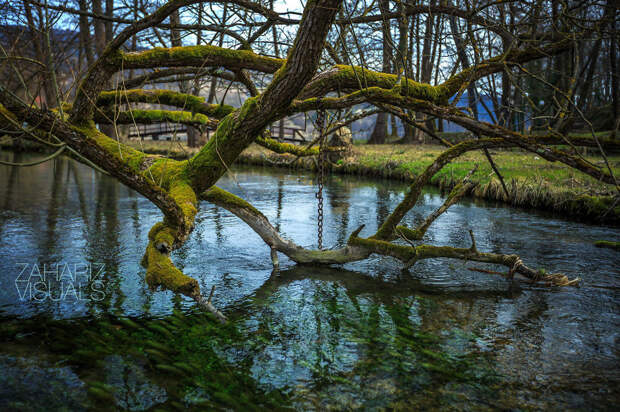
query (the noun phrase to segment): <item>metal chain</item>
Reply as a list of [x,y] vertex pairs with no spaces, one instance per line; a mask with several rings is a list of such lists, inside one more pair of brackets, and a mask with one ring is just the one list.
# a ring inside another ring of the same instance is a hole
[[323,221],[324,217],[323,212],[323,187],[325,160],[324,145],[325,141],[325,137],[322,136],[324,131],[325,114],[325,110],[319,110],[317,114],[317,128],[319,135],[319,140],[318,167],[318,190],[315,196],[318,200],[317,210],[318,214],[318,248],[319,250],[323,248]]

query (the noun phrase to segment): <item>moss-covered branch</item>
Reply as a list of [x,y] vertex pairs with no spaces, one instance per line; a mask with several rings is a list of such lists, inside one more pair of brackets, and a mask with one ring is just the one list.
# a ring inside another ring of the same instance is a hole
[[[290,154],[298,157],[315,156],[319,154],[319,150],[318,147],[313,147],[314,141],[305,146],[301,146],[284,142],[280,142],[277,140],[267,136],[270,134],[266,132],[255,140],[255,143],[267,149],[279,154]],[[347,150],[349,149],[345,147],[331,146],[323,148],[324,152],[339,152]]]
[[378,88],[389,90],[393,93],[439,103],[446,103],[449,97],[446,89],[442,86],[433,86],[429,84],[421,83],[392,74],[379,72],[357,66],[343,65],[337,65],[316,75],[301,92],[298,98],[303,100],[315,97],[321,97],[333,91],[353,91],[371,88]]
[[450,207],[456,203],[476,186],[476,184],[468,181],[469,175],[464,179],[464,181],[456,185],[447,196],[443,204],[432,213],[421,223],[414,229],[410,229],[404,226],[397,226],[393,238],[401,237],[407,241],[422,240],[428,229],[437,218],[447,211]]
[[230,81],[235,81],[235,74],[219,69],[214,69],[210,68],[206,69],[202,67],[189,67],[179,67],[164,69],[157,69],[145,74],[128,79],[124,79],[121,83],[123,88],[130,89],[139,88],[145,84],[150,83],[158,83],[165,80],[165,82],[179,81],[177,76],[182,75],[191,75],[192,79],[208,76],[221,78]]
[[502,142],[501,139],[480,139],[462,142],[449,148],[439,155],[422,173],[417,176],[409,187],[404,199],[397,206],[380,227],[373,238],[383,240],[387,240],[393,238],[397,226],[408,211],[414,206],[423,190],[424,186],[428,184],[433,176],[447,164],[464,153],[485,147],[492,147],[497,144],[501,147]]
[[275,73],[282,65],[284,60],[259,55],[249,50],[237,50],[208,45],[198,45],[167,48],[155,48],[138,52],[121,52],[115,58],[114,63],[118,68],[129,69],[139,69],[161,67],[184,67],[188,66],[201,67],[224,67],[230,70],[248,69],[268,73]]
[[215,130],[220,121],[210,118],[200,113],[193,113],[186,111],[154,110],[147,110],[131,109],[131,110],[114,113],[110,111],[101,112],[99,111],[95,113],[95,121],[98,123],[108,124],[112,123],[121,124],[144,124],[169,123],[182,124],[192,126],[201,129]]
[[[536,271],[523,264],[518,256],[478,252],[474,242],[471,248],[442,247],[429,245],[407,246],[371,238],[367,239],[358,237],[363,226],[351,234],[347,244],[344,248],[329,250],[311,250],[305,249],[288,240],[284,240],[264,215],[253,206],[244,200],[232,194],[214,186],[202,194],[201,198],[226,209],[244,221],[271,247],[272,251],[282,252],[294,261],[299,263],[322,264],[341,264],[365,259],[372,253],[393,257],[410,266],[421,260],[433,258],[449,258],[482,262],[501,265],[508,267],[511,274],[518,273],[533,281],[543,281],[560,286],[576,284],[578,280],[569,280],[566,276],[558,274],[545,274],[541,271]],[[462,194],[463,187],[452,193],[452,199]]]
[[533,47],[525,49],[512,49],[505,53],[488,59],[460,72],[441,84],[434,86],[425,83],[421,83],[393,74],[379,72],[356,66],[346,65],[337,65],[316,75],[306,86],[300,94],[299,98],[303,100],[315,97],[321,97],[336,91],[349,91],[362,90],[375,87],[387,90],[400,95],[414,98],[437,104],[446,104],[451,97],[468,86],[470,82],[474,81],[489,75],[503,71],[507,67],[564,52],[572,45],[571,39],[564,39],[550,44],[544,47]]
[[366,258],[369,254],[355,247],[346,247],[342,249],[330,250],[311,250],[303,248],[291,241],[283,238],[263,214],[248,202],[220,188],[213,186],[202,194],[201,198],[225,209],[236,215],[255,231],[272,250],[283,253],[297,263],[312,264],[341,264]]
[[254,141],[259,145],[264,147],[276,153],[281,154],[290,154],[301,157],[306,156],[312,156],[318,154],[318,147],[305,147],[292,144],[284,142],[280,142],[275,139],[269,137],[261,136]]
[[130,89],[128,90],[119,90],[102,92],[97,99],[97,107],[110,106],[115,104],[134,103],[142,103],[159,104],[177,107],[190,112],[203,114],[203,115],[219,119],[229,114],[235,110],[233,106],[218,104],[210,104],[202,97],[170,90],[150,89]]
[[446,258],[480,262],[501,265],[509,268],[508,277],[512,277],[516,273],[520,274],[534,282],[546,282],[553,285],[560,286],[576,285],[581,280],[578,278],[570,280],[563,274],[548,274],[542,270],[537,271],[526,266],[517,255],[510,255],[478,252],[474,243],[471,248],[460,248],[445,246],[422,245],[414,246],[399,245],[386,241],[370,238],[366,239],[352,236],[349,240],[349,244],[365,249],[373,253],[394,257],[410,266],[421,260],[441,258]]
[[470,83],[492,74],[502,72],[508,67],[514,67],[515,65],[558,54],[563,53],[574,45],[573,39],[568,36],[564,38],[556,41],[542,47],[539,45],[523,49],[513,48],[502,54],[495,56],[463,70],[445,81],[441,86],[447,97],[451,97],[461,90],[464,90]]

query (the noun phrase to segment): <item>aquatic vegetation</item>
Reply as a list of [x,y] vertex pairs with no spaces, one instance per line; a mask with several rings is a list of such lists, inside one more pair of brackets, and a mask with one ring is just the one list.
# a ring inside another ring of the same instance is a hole
[[606,248],[620,251],[620,242],[609,241],[603,240],[599,240],[594,243],[596,247],[602,248]]
[[[451,382],[474,382],[485,387],[493,382],[493,374],[480,357],[472,353],[451,352],[442,346],[445,339],[423,330],[410,319],[412,307],[420,309],[427,305],[422,297],[396,302],[386,306],[377,305],[366,299],[342,300],[341,291],[328,286],[324,293],[332,297],[316,307],[319,325],[323,324],[318,337],[326,343],[301,342],[301,351],[290,354],[297,363],[311,373],[310,394],[299,388],[274,386],[267,381],[257,382],[252,371],[256,355],[282,343],[296,331],[290,329],[294,324],[282,324],[268,317],[262,319],[258,330],[254,332],[243,325],[243,318],[223,326],[209,315],[192,310],[184,314],[180,312],[161,318],[146,319],[106,316],[99,319],[71,321],[33,320],[22,323],[5,323],[4,332],[20,330],[32,344],[62,342],[61,346],[49,346],[64,364],[72,366],[87,386],[86,406],[108,407],[112,404],[123,405],[129,398],[134,405],[150,405],[168,408],[215,408],[222,407],[247,410],[263,409],[278,410],[302,406],[318,395],[321,405],[342,406],[345,398],[332,402],[323,397],[334,392],[365,391],[377,384],[383,385],[377,403],[392,408],[405,400],[411,390],[420,390]],[[356,350],[367,353],[364,359],[339,359],[338,348],[347,341],[354,342]],[[131,371],[133,392],[140,388],[142,395],[132,392],[115,378],[124,369]],[[8,339],[8,335],[2,334],[0,340]],[[389,376],[389,386],[382,376]],[[71,336],[61,331],[74,331]]]
[[[123,399],[119,391],[125,389],[117,382],[101,381],[121,364],[132,365],[130,370],[145,370],[141,385],[150,387],[151,396],[169,407],[179,407],[183,409],[188,406],[216,408],[224,407],[248,410],[259,408],[278,410],[287,406],[287,398],[275,391],[265,394],[255,383],[248,371],[238,365],[231,364],[220,356],[217,347],[237,341],[241,337],[233,325],[223,327],[210,316],[194,311],[183,315],[177,314],[168,317],[178,319],[184,315],[183,326],[174,326],[165,319],[139,319],[106,317],[102,319],[72,321],[36,320],[9,323],[4,321],[0,340],[10,339],[9,333],[19,331],[27,336],[27,341],[34,345],[45,343],[65,365],[72,365],[87,386],[88,399],[86,405],[109,408],[113,404],[122,405]],[[199,388],[205,396],[195,401],[187,395]],[[135,401],[149,404],[148,393],[139,396]],[[72,331],[71,335],[61,335],[60,330]],[[111,355],[118,360],[111,364]],[[51,345],[60,341],[63,345]]]

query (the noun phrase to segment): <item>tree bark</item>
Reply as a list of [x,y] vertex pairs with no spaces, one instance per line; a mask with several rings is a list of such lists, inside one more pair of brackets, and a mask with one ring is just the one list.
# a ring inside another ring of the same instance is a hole
[[[44,106],[51,108],[57,107],[58,103],[56,96],[56,92],[52,80],[52,72],[53,68],[49,65],[51,52],[45,40],[43,31],[45,30],[43,18],[43,10],[37,5],[36,12],[37,17],[36,20],[32,12],[32,7],[28,2],[24,2],[24,9],[30,33],[34,47],[36,59],[44,64],[45,69],[40,78],[40,82],[44,92]],[[47,33],[52,37],[54,33]]]
[[618,139],[618,132],[620,129],[620,73],[619,75],[620,66],[618,62],[620,58],[620,43],[618,43],[618,38],[617,21],[613,20],[611,28],[611,34],[609,52],[609,57],[611,73],[611,86],[612,110],[614,122],[613,137]]
[[[392,40],[390,30],[390,25],[389,20],[382,20],[382,71],[385,73],[390,73],[391,67],[391,60],[393,56]],[[386,142],[387,134],[387,113],[382,112],[377,114],[375,125],[368,141],[368,144],[383,144]],[[379,9],[381,14],[384,15],[389,12],[389,0],[379,0]]]

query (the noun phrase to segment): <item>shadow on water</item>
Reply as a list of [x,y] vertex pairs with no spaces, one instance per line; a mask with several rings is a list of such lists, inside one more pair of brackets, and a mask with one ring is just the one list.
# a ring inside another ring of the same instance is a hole
[[[70,160],[61,158],[30,168],[0,168],[0,371],[0,410],[126,409],[130,410],[221,409],[412,409],[613,409],[619,396],[618,340],[620,327],[617,252],[592,247],[597,238],[620,238],[620,230],[577,223],[471,200],[456,205],[432,226],[424,241],[455,246],[469,246],[468,228],[475,231],[479,250],[518,252],[528,264],[583,277],[583,287],[551,290],[472,272],[470,262],[424,261],[405,272],[391,259],[375,257],[340,268],[297,267],[284,258],[282,271],[272,274],[268,248],[243,223],[225,211],[203,202],[192,237],[173,257],[178,266],[197,279],[205,290],[216,283],[215,302],[232,320],[223,327],[195,308],[191,301],[168,292],[150,292],[143,281],[144,271],[139,265],[149,229],[161,214],[145,199],[112,180]],[[252,202],[284,233],[306,247],[316,244],[316,203],[313,176],[266,169],[239,168],[220,185]],[[365,222],[369,235],[403,196],[404,184],[333,175],[325,186],[325,243],[336,248],[344,244],[349,233]],[[412,225],[442,203],[443,197],[431,188],[404,222]],[[47,267],[47,294],[27,295],[23,286],[36,282]],[[102,273],[81,279],[74,265],[104,267]],[[53,265],[74,268],[69,278],[53,279]]]

